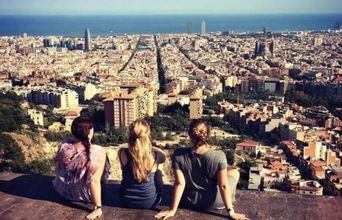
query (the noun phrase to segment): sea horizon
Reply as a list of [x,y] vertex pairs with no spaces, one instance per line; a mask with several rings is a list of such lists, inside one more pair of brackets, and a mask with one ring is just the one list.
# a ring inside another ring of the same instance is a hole
[[337,22],[342,22],[342,13],[307,13],[293,14],[289,13],[279,14],[272,13],[262,14],[254,14],[118,14],[114,15],[102,14],[97,14],[87,15],[83,14],[71,15],[46,15],[40,14],[32,15],[16,14],[0,15],[0,36],[17,36],[26,33],[31,36],[64,36],[77,37],[84,36],[84,31],[86,27],[90,28],[91,36],[106,36],[128,34],[180,34],[188,32],[188,23],[192,23],[192,33],[199,33],[201,21],[205,21],[207,33],[231,32],[238,33],[255,33],[260,32],[264,26],[270,31],[275,32],[308,31],[316,31],[333,29]]

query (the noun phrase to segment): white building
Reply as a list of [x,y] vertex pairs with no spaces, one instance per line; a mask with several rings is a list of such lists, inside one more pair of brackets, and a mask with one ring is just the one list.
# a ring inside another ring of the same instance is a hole
[[44,126],[44,119],[43,112],[35,109],[28,109],[28,114],[34,123],[35,125]]

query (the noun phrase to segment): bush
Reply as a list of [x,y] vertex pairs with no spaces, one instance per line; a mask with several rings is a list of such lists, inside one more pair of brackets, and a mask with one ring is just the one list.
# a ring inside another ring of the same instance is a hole
[[174,131],[175,132],[179,132],[186,131],[190,123],[188,106],[181,106],[181,105],[177,103],[167,107],[163,106],[160,110],[163,115],[156,115],[152,117],[146,118],[146,119],[150,125],[152,132],[152,136],[154,137],[161,138],[161,132],[166,131],[170,132]]
[[24,123],[25,124],[33,125],[32,121],[20,107],[20,103],[23,99],[15,94],[16,93],[8,93],[4,94],[0,93],[0,132],[6,131],[8,132],[19,131]]
[[107,139],[106,135],[102,134],[95,134],[92,140],[93,143],[98,145],[103,146],[107,145]]
[[48,132],[44,134],[44,136],[48,141],[53,142],[59,142],[64,140],[71,139],[72,137],[71,133],[67,131],[63,132],[56,132],[48,131]]
[[128,141],[128,131],[126,127],[121,127],[123,128],[116,128],[118,129],[111,128],[111,129],[107,134],[107,144],[111,144],[115,145],[125,143]]
[[33,160],[28,166],[29,171],[30,173],[39,174],[49,174],[51,173],[51,169],[52,165],[51,166],[51,161],[47,160]]
[[15,172],[19,172],[26,171],[27,167],[25,163],[25,157],[21,149],[18,145],[12,138],[10,135],[6,134],[0,134],[0,158],[2,158],[0,161],[0,169],[1,171],[8,170],[8,169]]
[[25,157],[21,149],[17,143],[13,140],[11,136],[2,133],[0,136],[0,159],[0,171],[10,171],[14,172],[25,173],[44,174],[51,173],[51,161],[47,160],[35,160],[30,163],[25,163]]
[[233,150],[226,150],[223,152],[225,152],[227,160],[227,162],[229,165],[233,165],[235,161],[234,152]]
[[209,143],[209,144],[217,146],[221,146],[224,149],[234,149],[236,148],[236,144],[241,140],[234,138],[210,138]]

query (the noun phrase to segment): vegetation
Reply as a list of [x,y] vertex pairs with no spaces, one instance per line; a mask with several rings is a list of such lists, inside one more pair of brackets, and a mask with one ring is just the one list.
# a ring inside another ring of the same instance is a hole
[[174,132],[178,133],[182,132],[186,132],[188,127],[190,123],[188,106],[182,106],[178,103],[175,103],[175,104],[168,106],[159,105],[159,111],[160,113],[152,117],[146,118],[150,125],[151,126],[152,136],[153,139],[163,139],[162,131],[163,132]]
[[297,80],[303,80],[304,77],[300,74],[303,72],[299,69],[295,69],[295,68],[293,69],[289,69],[289,76],[294,79]]
[[60,115],[57,115],[53,112],[54,108],[52,105],[48,105],[48,106],[45,111],[44,120],[45,118],[44,122],[44,126],[48,127],[49,126],[53,124],[55,122],[61,122],[62,118]]
[[235,138],[212,138],[209,140],[209,144],[217,146],[221,146],[224,149],[235,149],[237,143],[241,141],[240,140]]
[[102,102],[102,97],[100,97],[100,95],[96,94],[91,100],[87,100],[86,103],[87,105],[88,103],[88,108],[87,110],[82,113],[84,113],[90,117],[94,125],[94,131],[97,132],[104,132],[105,130],[105,117],[104,108]]
[[67,131],[63,132],[55,132],[49,131],[45,133],[44,136],[47,140],[48,141],[55,142],[59,142],[65,140],[70,139],[72,138],[72,134],[71,133]]
[[5,93],[7,94],[0,93],[0,133],[4,131],[10,132],[17,131],[21,130],[23,124],[33,125],[32,121],[21,108],[20,106],[20,102],[23,101],[23,98],[19,96],[12,92]]
[[35,160],[30,163],[25,162],[25,157],[21,149],[18,144],[14,141],[10,135],[3,133],[0,136],[0,171],[11,171],[15,172],[26,173],[45,174],[51,172],[51,161],[47,160]]
[[94,136],[92,140],[93,143],[101,146],[105,146],[108,145],[107,140],[107,138],[105,134],[97,133],[98,134],[94,134]]
[[321,105],[327,107],[330,111],[334,112],[337,108],[341,108],[342,106],[342,97],[340,96],[335,96],[337,95],[326,97],[315,97],[309,94],[307,94],[302,91],[296,91],[290,90],[292,91],[288,91],[285,95],[285,101],[290,102],[294,102],[304,107],[310,107],[317,106]]
[[106,144],[116,145],[118,144],[127,143],[128,139],[128,131],[126,127],[121,127],[123,128],[113,129],[115,128],[110,129],[110,130],[106,135]]
[[238,98],[240,103],[244,103],[248,100],[250,99],[259,100],[266,100],[270,98],[270,94],[266,91],[267,92],[260,92],[252,91],[246,94],[240,94],[239,97],[238,96],[238,94],[237,94],[229,88],[226,88],[223,92],[207,98],[205,101],[205,105],[214,109],[218,108],[217,103],[221,101],[226,100],[232,103],[236,103],[238,102]]
[[254,163],[256,162],[246,161],[242,163],[241,163],[238,165],[240,169],[240,180],[237,187],[239,188],[237,189],[248,189],[249,179],[249,175],[250,167],[257,165]]
[[16,142],[12,139],[10,135],[2,133],[1,135],[0,133],[0,158],[2,158],[0,161],[0,168],[2,172],[5,168],[9,168],[15,172],[21,171],[25,169],[25,157],[22,151]]
[[234,152],[234,150],[230,150],[224,149],[224,152],[226,155],[228,165],[233,165],[235,161]]

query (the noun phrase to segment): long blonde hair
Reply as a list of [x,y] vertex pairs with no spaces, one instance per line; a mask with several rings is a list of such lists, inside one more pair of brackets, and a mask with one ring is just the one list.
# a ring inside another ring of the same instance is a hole
[[150,135],[150,128],[148,124],[145,120],[139,119],[131,124],[129,128],[128,149],[130,154],[132,158],[132,170],[134,179],[139,183],[148,181],[148,171],[145,167],[149,167],[152,169],[153,158],[152,155],[152,147]]

